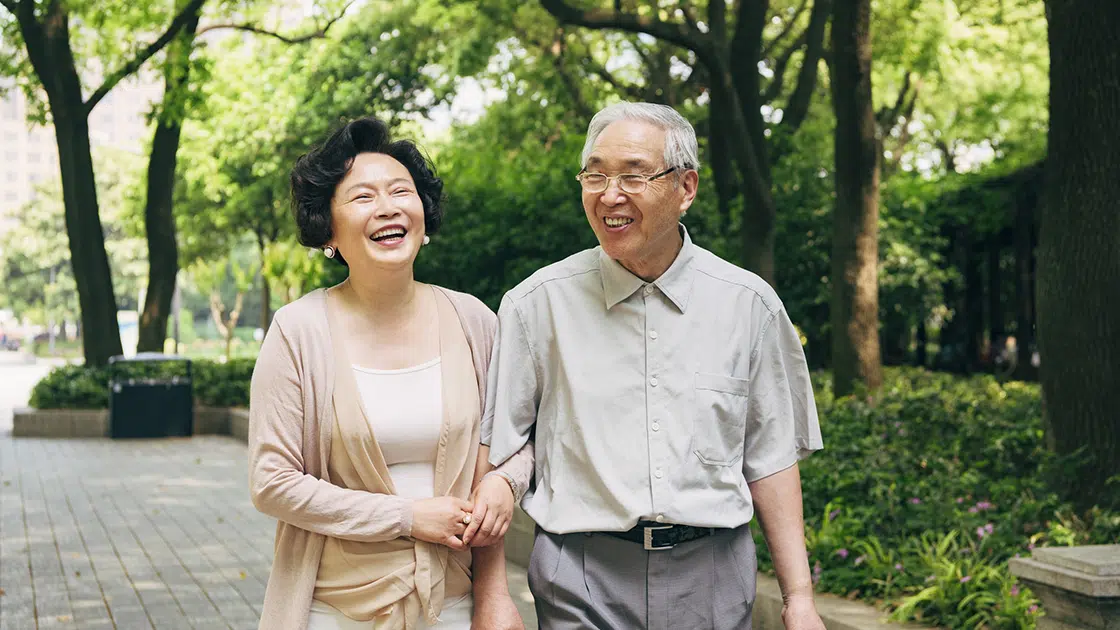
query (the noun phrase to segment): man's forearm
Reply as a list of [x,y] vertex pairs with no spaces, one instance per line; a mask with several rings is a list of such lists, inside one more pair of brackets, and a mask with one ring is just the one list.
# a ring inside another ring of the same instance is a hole
[[751,495],[774,565],[783,597],[787,599],[796,596],[813,596],[813,587],[805,543],[802,498],[799,470],[796,464],[782,471],[749,484]]
[[473,589],[476,600],[496,596],[509,597],[505,563],[504,540],[486,547],[478,547],[472,548],[472,556],[473,562],[472,577]]

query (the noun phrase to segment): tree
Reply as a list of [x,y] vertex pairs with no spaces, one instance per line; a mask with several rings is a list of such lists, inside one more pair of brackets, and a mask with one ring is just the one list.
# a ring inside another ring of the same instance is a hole
[[[721,0],[707,2],[707,19],[701,24],[695,14],[698,7],[684,2],[674,13],[681,19],[672,19],[655,3],[625,11],[619,1],[610,8],[579,9],[561,0],[541,0],[542,5],[563,23],[598,29],[615,29],[652,36],[690,51],[708,78],[715,142],[713,169],[724,190],[729,183],[722,173],[730,170],[730,160],[734,160],[743,198],[741,231],[743,264],[773,285],[775,281],[774,248],[776,212],[771,186],[771,163],[784,152],[784,141],[804,123],[816,84],[831,0],[814,0],[808,23],[799,37],[780,53],[775,53],[774,80],[764,94],[758,68],[766,50],[782,50],[774,41],[764,49],[763,35],[768,23],[769,1],[740,2],[730,24],[727,15],[728,3]],[[803,56],[795,88],[789,96],[775,130],[768,130],[762,114],[762,106],[782,95],[785,67],[794,54],[800,52]],[[775,136],[779,139],[770,147],[767,138]],[[798,10],[789,24],[797,23]]]
[[835,391],[839,396],[851,393],[857,380],[874,391],[882,382],[879,339],[878,270],[878,212],[881,147],[878,137],[872,99],[871,70],[872,59],[870,26],[871,0],[834,0],[834,11],[832,33],[831,86],[837,123],[835,130],[835,161],[836,203],[833,222],[832,279],[833,366]]
[[159,108],[150,151],[146,183],[145,221],[149,266],[148,280],[145,301],[139,317],[137,351],[142,352],[162,352],[179,268],[178,250],[172,206],[174,195],[176,164],[182,126],[181,122],[187,96],[185,88],[189,84],[191,68],[190,58],[199,24],[201,9],[200,5],[192,12],[187,14],[187,21],[181,32],[168,47],[163,73],[164,81],[164,99]]
[[125,51],[113,50],[126,59],[100,59],[108,70],[100,85],[85,98],[78,69],[85,64],[79,62],[72,39],[71,25],[100,24],[99,38],[105,41],[100,49],[113,49],[122,45],[112,37],[124,34],[122,41],[136,38],[136,33],[153,31],[157,22],[165,18],[158,9],[147,3],[128,11],[119,6],[78,5],[90,13],[77,16],[71,13],[74,5],[58,0],[42,3],[32,0],[0,0],[1,4],[16,20],[4,24],[5,34],[22,43],[27,62],[17,64],[26,90],[32,97],[39,86],[45,94],[57,141],[72,269],[81,307],[83,351],[87,365],[102,365],[122,350],[116,315],[117,307],[102,230],[89,137],[88,116],[95,106],[122,80],[138,71],[149,59],[168,45],[206,0],[189,0],[172,19],[162,34],[149,44]]
[[[213,262],[198,262],[190,267],[190,275],[199,291],[208,295],[211,317],[218,331],[225,343],[224,356],[227,361],[231,358],[232,344],[243,306],[246,292],[248,292],[260,270],[259,264],[245,255],[243,247],[229,255]],[[231,290],[233,294],[233,306],[229,306],[222,300],[223,289]]]
[[1112,39],[1120,28],[1120,4],[1078,0],[1047,0],[1051,70],[1049,151],[1045,166],[1047,180],[1042,195],[1037,278],[1038,332],[1041,360],[1040,373],[1050,445],[1061,455],[1077,454],[1080,466],[1079,483],[1065,486],[1068,495],[1082,505],[1092,505],[1117,494],[1116,486],[1108,486],[1108,479],[1120,473],[1120,387],[1120,316],[1120,205],[1120,180],[1115,174],[1120,165],[1120,85],[1120,50]]
[[[195,56],[197,38],[208,32],[222,30],[235,30],[268,36],[288,44],[297,44],[323,37],[331,26],[341,19],[350,3],[339,9],[338,14],[310,33],[298,36],[285,35],[265,28],[253,21],[212,23],[199,28],[199,12],[190,15],[187,24],[177,38],[169,45],[163,70],[164,84],[164,99],[159,106],[149,159],[145,216],[150,266],[146,298],[139,322],[138,351],[162,351],[179,265],[173,204],[178,154],[184,121],[191,109],[198,109],[202,91],[190,83],[199,74],[194,67],[199,63]],[[263,282],[262,328],[267,329],[270,319],[268,284]],[[261,256],[265,254],[266,238],[260,235]]]

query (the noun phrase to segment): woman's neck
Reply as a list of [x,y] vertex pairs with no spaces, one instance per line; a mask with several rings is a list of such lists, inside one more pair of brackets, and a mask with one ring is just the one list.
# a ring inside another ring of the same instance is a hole
[[366,277],[356,278],[352,275],[348,277],[344,287],[350,301],[357,307],[357,311],[363,319],[374,321],[396,320],[414,313],[417,306],[416,300],[418,283],[415,282],[411,268],[398,273],[381,273]]

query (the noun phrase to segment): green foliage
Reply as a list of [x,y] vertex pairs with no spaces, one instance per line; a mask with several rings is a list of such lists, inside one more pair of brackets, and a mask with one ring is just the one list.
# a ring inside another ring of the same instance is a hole
[[193,367],[195,376],[194,394],[198,404],[214,406],[248,407],[250,383],[256,358],[236,358],[227,362],[205,361],[196,362]]
[[[808,548],[819,590],[859,598],[886,606],[898,620],[912,619],[952,628],[1034,628],[1037,601],[1007,573],[1007,560],[1016,555],[1028,555],[1035,546],[1120,542],[1120,512],[1103,497],[1100,508],[1079,515],[1052,490],[1066,482],[1063,464],[1047,451],[1043,437],[1039,387],[1018,382],[1000,383],[991,377],[960,378],[914,369],[889,369],[883,389],[873,399],[856,396],[834,399],[827,377],[816,377],[817,398],[826,449],[801,463]],[[768,552],[762,550],[763,566],[769,566]]]
[[[82,365],[68,365],[56,368],[36,384],[32,391],[29,403],[31,407],[39,409],[105,409],[109,403],[109,385],[112,380],[125,382],[129,380],[182,378],[186,376],[186,368],[182,362],[126,362],[103,367],[89,367]],[[212,361],[196,361],[192,363],[193,390],[196,404],[211,406],[233,406],[248,407],[249,389],[255,358],[238,358],[228,362]]]

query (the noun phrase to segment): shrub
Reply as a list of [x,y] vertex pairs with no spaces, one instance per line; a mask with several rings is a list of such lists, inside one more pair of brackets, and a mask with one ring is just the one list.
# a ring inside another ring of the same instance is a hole
[[[33,387],[29,405],[39,409],[103,409],[108,407],[110,378],[133,379],[185,377],[185,366],[176,362],[142,362],[138,363],[121,363],[106,367],[93,367],[67,365],[55,369]],[[213,406],[249,406],[249,387],[255,359],[234,359],[227,363],[204,360],[192,362],[194,396],[197,404]]]
[[[890,610],[893,618],[955,628],[1032,629],[1040,613],[1033,595],[1010,575],[1006,562],[1015,555],[1028,555],[1034,546],[1106,543],[1120,540],[1120,513],[1100,507],[1079,515],[1052,490],[1065,480],[1065,464],[1046,450],[1041,419],[1041,397],[1037,384],[1001,383],[988,376],[965,378],[905,368],[888,370],[883,388],[874,396],[833,397],[827,376],[813,377],[826,449],[801,462],[808,552],[818,590],[869,601]],[[760,566],[770,569],[768,551],[760,544]]]

